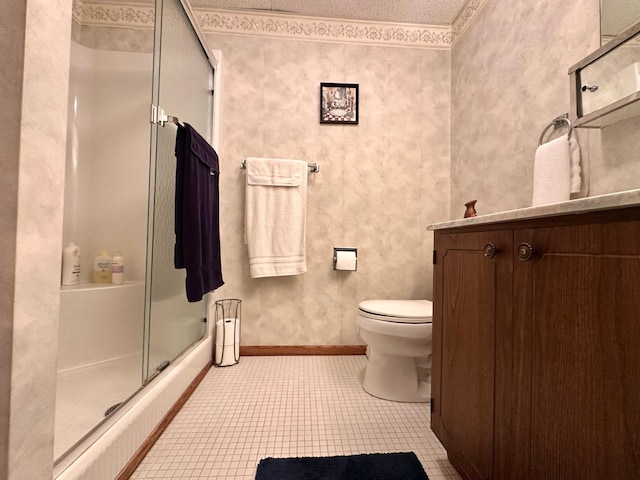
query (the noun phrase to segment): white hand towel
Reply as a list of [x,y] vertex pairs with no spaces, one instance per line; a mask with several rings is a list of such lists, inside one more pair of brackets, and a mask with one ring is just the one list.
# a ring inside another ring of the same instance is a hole
[[581,189],[581,153],[579,144],[574,135],[569,140],[569,146],[571,162],[570,173],[571,171],[571,186],[570,193],[580,193]]
[[566,201],[570,199],[570,173],[571,169],[568,136],[565,134],[538,147],[535,154],[532,206],[535,206]]
[[248,248],[250,272],[252,278],[293,275],[306,273],[306,208],[308,167],[306,162],[297,160],[258,158],[246,158],[247,177],[245,207],[245,237]]

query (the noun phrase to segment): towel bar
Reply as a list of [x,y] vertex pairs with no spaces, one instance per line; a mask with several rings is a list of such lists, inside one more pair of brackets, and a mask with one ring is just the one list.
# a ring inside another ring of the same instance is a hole
[[540,136],[538,147],[543,144],[544,137],[549,128],[553,127],[555,130],[562,127],[563,123],[567,125],[569,129],[568,138],[571,138],[572,130],[573,129],[572,124],[568,117],[568,113],[564,113],[566,114],[556,117],[549,125],[547,125]]
[[[308,164],[308,168],[310,168],[311,173],[318,173],[320,168],[318,163],[312,162]],[[246,166],[246,158],[241,161],[240,168],[245,170]]]

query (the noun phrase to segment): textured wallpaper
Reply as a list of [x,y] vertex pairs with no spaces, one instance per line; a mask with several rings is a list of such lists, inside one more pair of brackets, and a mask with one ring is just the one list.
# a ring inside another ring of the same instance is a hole
[[[209,45],[223,52],[223,97],[220,157],[222,244],[225,285],[214,294],[215,298],[235,297],[243,299],[242,345],[363,344],[354,322],[359,301],[374,298],[431,298],[431,265],[432,233],[426,231],[426,224],[447,219],[449,208],[449,155],[450,51],[365,46],[207,34]],[[250,279],[246,246],[243,241],[245,171],[238,167],[243,158],[251,156],[301,159],[320,164],[320,172],[309,174],[307,218],[307,273],[299,276]],[[321,82],[359,83],[360,120],[358,125],[328,125],[319,123],[319,86]],[[358,247],[358,272],[339,272],[332,270],[333,246]]]
[[[432,234],[425,231],[426,224],[462,217],[466,201],[476,199],[479,214],[522,208],[531,205],[534,154],[540,134],[553,118],[570,110],[568,68],[599,47],[599,0],[580,0],[573,2],[504,2],[488,0],[449,50],[321,41],[274,36],[258,37],[240,30],[227,32],[202,24],[210,47],[222,51],[221,181],[223,266],[226,285],[215,293],[214,298],[236,297],[244,299],[242,343],[248,345],[362,344],[355,325],[356,304],[369,298],[431,298],[431,264]],[[238,167],[241,160],[249,156],[295,158],[320,163],[321,173],[309,175],[307,230],[308,273],[298,276],[251,280],[243,237],[245,172]],[[581,145],[589,196],[640,187],[640,117],[603,129],[581,129],[574,131]],[[319,124],[319,85],[322,81],[360,84],[360,124],[354,127]],[[132,51],[148,51],[152,45],[149,33],[123,29],[113,38],[98,27],[84,27],[74,33],[93,47]],[[358,271],[352,273],[332,271],[332,246],[357,246],[359,255]]]
[[[460,40],[454,45],[452,53],[452,149],[451,153],[452,199],[452,218],[456,218],[466,200],[477,199],[477,213],[490,213],[531,206],[533,161],[540,134],[553,118],[569,111],[569,85],[568,68],[599,47],[599,2],[595,0],[580,0],[573,2],[504,2],[493,0],[487,4]],[[596,183],[599,192],[620,190],[599,166],[597,153],[600,147],[596,132],[580,129],[577,133],[586,162],[593,161],[592,170],[598,172]]]

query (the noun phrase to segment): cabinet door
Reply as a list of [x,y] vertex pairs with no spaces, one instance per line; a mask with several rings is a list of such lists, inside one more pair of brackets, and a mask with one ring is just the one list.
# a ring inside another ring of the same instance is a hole
[[[529,459],[522,457],[518,460],[526,475],[519,474],[511,477],[541,480],[591,479],[624,480],[640,478],[640,222],[632,221],[514,231],[515,250],[522,241],[530,243],[535,253],[530,261],[514,260],[514,321],[531,341],[530,416],[523,410],[520,422],[530,425]],[[518,386],[526,394],[525,381]]]
[[[499,231],[484,233],[468,233],[449,235],[436,231],[435,242],[436,254],[434,294],[433,341],[433,399],[432,428],[447,450],[450,460],[467,479],[492,479],[493,459],[494,407],[494,356],[496,319],[510,314],[511,282],[511,232]],[[484,247],[493,243],[497,250],[494,256],[484,254]]]

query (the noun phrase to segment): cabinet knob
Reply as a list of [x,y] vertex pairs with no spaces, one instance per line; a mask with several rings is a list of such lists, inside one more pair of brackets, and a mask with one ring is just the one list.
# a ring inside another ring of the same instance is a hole
[[483,255],[488,258],[492,258],[496,255],[497,251],[496,245],[492,243],[488,243],[484,246],[483,251]]
[[519,260],[524,261],[529,261],[533,257],[534,253],[532,245],[527,242],[522,242],[519,246],[517,251],[519,259]]

